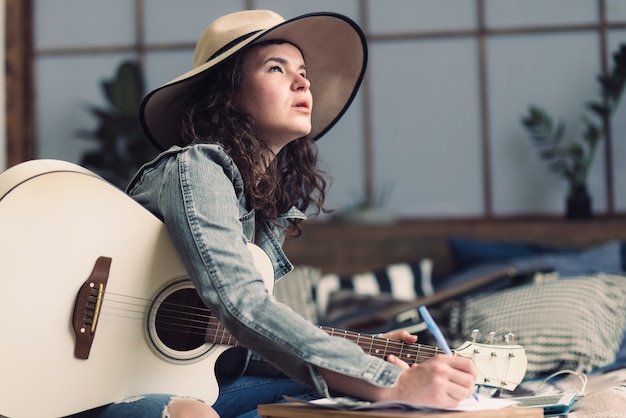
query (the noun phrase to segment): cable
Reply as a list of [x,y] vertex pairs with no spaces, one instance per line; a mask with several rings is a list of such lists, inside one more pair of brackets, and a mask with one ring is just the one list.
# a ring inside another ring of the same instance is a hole
[[[574,390],[577,394],[577,395],[582,397],[585,396],[585,392],[588,380],[587,374],[582,373],[572,370],[562,370],[554,373],[546,377],[539,385],[535,391],[536,394],[539,394],[541,387],[545,384],[551,379],[559,375],[566,374],[571,374],[578,377],[581,383],[581,386],[580,390],[575,387],[575,385],[572,385]],[[545,394],[551,393],[552,388],[550,388]]]

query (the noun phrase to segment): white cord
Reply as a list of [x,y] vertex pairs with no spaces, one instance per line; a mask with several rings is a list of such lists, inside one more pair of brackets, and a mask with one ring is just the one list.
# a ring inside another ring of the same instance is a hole
[[[571,370],[561,370],[550,375],[543,380],[539,385],[535,391],[536,394],[539,394],[541,387],[545,384],[551,379],[559,375],[564,374],[571,374],[577,376],[581,383],[581,388],[577,389],[574,384],[573,390],[577,393],[578,396],[585,396],[585,392],[587,384],[588,378],[586,374],[577,371]],[[549,387],[549,389],[544,395],[549,393],[553,389]]]

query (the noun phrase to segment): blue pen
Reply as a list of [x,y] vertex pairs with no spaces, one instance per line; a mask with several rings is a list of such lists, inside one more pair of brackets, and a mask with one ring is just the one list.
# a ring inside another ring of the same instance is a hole
[[[430,331],[440,347],[445,354],[451,355],[453,354],[447,342],[440,329],[430,314],[425,305],[423,305],[418,308],[418,310],[422,318],[425,322],[429,330]],[[473,393],[473,398],[478,401],[477,393]]]

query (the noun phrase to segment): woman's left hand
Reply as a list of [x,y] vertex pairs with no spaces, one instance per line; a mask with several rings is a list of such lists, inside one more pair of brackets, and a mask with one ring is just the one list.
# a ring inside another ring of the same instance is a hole
[[[404,330],[394,331],[386,333],[381,334],[380,337],[385,338],[401,341],[405,343],[412,344],[416,342],[418,338],[416,335],[413,335],[408,332]],[[409,368],[410,366],[405,362],[397,357],[393,355],[389,355],[386,360],[393,364],[403,368]]]
[[380,337],[385,338],[397,340],[407,343],[412,344],[416,342],[418,338],[416,335],[413,335],[408,332],[404,330],[400,330],[398,331],[394,331],[386,333],[380,334]]

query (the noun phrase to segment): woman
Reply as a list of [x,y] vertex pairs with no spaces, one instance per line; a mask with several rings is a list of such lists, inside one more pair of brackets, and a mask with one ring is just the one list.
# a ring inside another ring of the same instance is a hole
[[[228,352],[219,363],[220,396],[213,406],[222,417],[256,416],[256,405],[280,401],[285,394],[305,399],[330,395],[330,391],[369,400],[404,400],[437,407],[451,407],[470,395],[477,373],[471,360],[440,355],[413,367],[392,356],[385,361],[365,354],[356,344],[338,337],[332,337],[275,300],[266,289],[246,242],[254,242],[269,255],[276,280],[293,268],[280,248],[286,235],[298,235],[305,211],[323,212],[326,181],[316,166],[316,142],[342,115],[354,97],[364,74],[367,52],[363,34],[355,23],[341,15],[322,13],[305,15],[286,21],[273,12],[256,10],[234,13],[218,19],[208,27],[197,44],[194,69],[146,96],[140,114],[147,136],[164,152],[142,168],[127,190],[132,197],[165,222],[175,246],[203,301],[240,343],[284,373],[259,371],[255,357],[241,351]],[[417,338],[405,332],[386,335],[412,344]],[[202,408],[188,399],[184,407]]]

